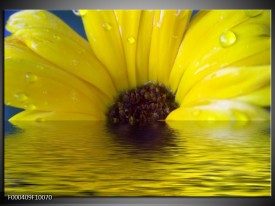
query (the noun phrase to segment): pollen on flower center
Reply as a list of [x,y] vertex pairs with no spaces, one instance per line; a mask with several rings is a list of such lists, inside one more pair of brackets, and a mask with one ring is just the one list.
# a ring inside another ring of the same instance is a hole
[[107,114],[110,122],[115,124],[120,123],[127,123],[132,125],[137,124],[142,124],[154,121],[163,120],[167,117],[169,113],[178,107],[178,105],[175,101],[175,97],[173,93],[164,86],[160,84],[150,82],[148,83],[128,91],[121,93],[118,97],[116,101],[110,108]]

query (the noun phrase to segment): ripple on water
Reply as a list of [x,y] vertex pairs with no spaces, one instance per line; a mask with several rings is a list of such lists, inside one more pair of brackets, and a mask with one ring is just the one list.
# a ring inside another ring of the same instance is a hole
[[47,193],[70,196],[222,196],[270,196],[270,144],[269,123],[223,123],[219,124],[187,123],[159,123],[152,125],[134,127],[132,126],[110,127],[101,122],[77,122],[63,123],[36,122],[26,123],[22,122],[12,126],[7,124],[5,136],[5,192],[9,194],[28,193],[28,194]]

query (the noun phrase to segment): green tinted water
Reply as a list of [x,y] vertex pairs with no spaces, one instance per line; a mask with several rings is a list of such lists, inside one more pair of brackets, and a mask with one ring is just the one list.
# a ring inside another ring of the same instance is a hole
[[167,124],[163,122],[145,126],[118,126],[110,127],[101,122],[31,122],[14,125],[6,124],[5,129],[4,151],[5,187],[6,194],[49,194],[59,196],[269,196],[271,187],[270,158],[270,122],[232,123],[224,122],[171,122]]

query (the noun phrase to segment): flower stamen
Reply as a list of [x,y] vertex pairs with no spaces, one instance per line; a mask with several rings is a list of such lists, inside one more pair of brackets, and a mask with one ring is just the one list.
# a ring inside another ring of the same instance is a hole
[[132,125],[137,124],[143,124],[155,121],[164,120],[168,115],[172,111],[178,107],[178,105],[175,101],[175,97],[173,93],[160,83],[150,82],[131,90],[127,91],[120,94],[117,99],[115,103],[111,106],[107,114],[108,118],[110,122],[115,124],[120,123],[127,123]]

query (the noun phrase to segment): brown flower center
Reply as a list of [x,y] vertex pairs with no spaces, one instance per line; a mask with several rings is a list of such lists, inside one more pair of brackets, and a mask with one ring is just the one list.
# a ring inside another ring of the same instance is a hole
[[175,101],[175,97],[173,93],[164,86],[162,84],[149,82],[149,83],[143,85],[131,90],[121,93],[118,97],[116,101],[110,108],[107,114],[108,118],[110,122],[115,124],[122,123],[127,123],[132,125],[137,124],[143,124],[148,123],[153,121],[164,120],[168,115],[172,111],[178,107],[178,105]]

